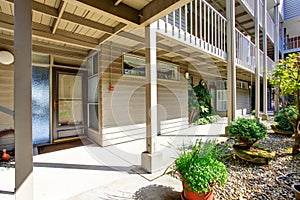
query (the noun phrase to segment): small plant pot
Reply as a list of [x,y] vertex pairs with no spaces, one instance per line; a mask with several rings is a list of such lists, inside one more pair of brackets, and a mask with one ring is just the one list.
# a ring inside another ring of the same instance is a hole
[[265,148],[255,145],[252,148],[252,150],[244,146],[236,144],[237,145],[233,145],[233,147],[235,154],[236,155],[240,158],[247,161],[258,164],[268,164],[270,160],[274,158],[275,157],[275,153],[272,151],[266,148]]
[[293,184],[292,187],[293,190],[296,198],[296,200],[300,200],[300,184]]
[[[213,191],[210,191],[206,193],[202,194],[197,193],[193,192],[192,191],[190,188],[187,188],[187,186],[185,182],[183,180],[183,184],[184,188],[183,191],[181,195],[181,199],[184,200],[215,200],[215,198],[213,194]],[[186,187],[187,189],[185,189]]]

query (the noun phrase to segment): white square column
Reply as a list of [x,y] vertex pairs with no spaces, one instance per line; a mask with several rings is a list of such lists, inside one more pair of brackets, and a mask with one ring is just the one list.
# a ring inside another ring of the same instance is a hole
[[255,67],[256,65],[255,72],[255,117],[257,118],[259,117],[260,109],[260,47],[259,49],[260,45],[259,26],[259,14],[260,16],[259,9],[259,0],[255,1],[255,8],[254,12],[255,22],[255,60],[256,62]]
[[156,30],[155,23],[148,25],[145,29],[145,36],[146,42],[145,40],[146,50],[146,114],[146,152],[142,152],[142,168],[150,173],[160,170],[161,166],[162,156],[161,152],[157,152],[157,145],[158,125],[157,127],[158,122],[157,103],[157,69],[156,46]]
[[236,117],[236,62],[235,64],[236,56],[236,45],[235,18],[235,1],[233,0],[227,0],[226,8],[227,24],[227,36],[231,36],[227,38],[227,78],[228,102],[227,106],[228,114],[228,124],[232,121],[234,121]]
[[262,119],[265,120],[269,119],[268,118],[268,107],[267,88],[267,82],[268,84],[267,75],[267,37],[267,0],[264,0],[263,3],[264,3],[263,8],[263,46],[263,53],[264,51],[263,58],[263,103],[263,115]]
[[32,54],[32,1],[30,0],[14,0],[14,53],[15,57],[14,70],[14,119],[15,141],[15,185],[16,199],[33,199],[33,185],[32,181],[33,163],[32,140],[32,100],[31,96],[32,64],[31,60]]

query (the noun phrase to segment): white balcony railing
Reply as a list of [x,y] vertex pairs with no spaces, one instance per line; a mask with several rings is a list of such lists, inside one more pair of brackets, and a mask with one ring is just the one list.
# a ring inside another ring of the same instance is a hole
[[[237,29],[236,30],[236,63],[242,67],[253,72],[254,74],[255,70],[256,63],[255,52],[255,47],[254,43],[251,42],[250,38],[244,35]],[[267,70],[268,72],[273,71],[274,67],[274,62],[271,58],[267,57]],[[259,56],[260,62],[260,74],[262,75],[264,70],[263,69],[263,59],[264,53],[260,49],[260,58]]]
[[178,9],[172,12],[168,15],[159,20],[157,24],[158,32],[162,34],[170,36],[176,39],[219,57],[225,59],[226,57],[226,19],[204,0],[195,0]]
[[[157,21],[157,32],[201,50],[219,57],[225,60],[226,58],[226,19],[204,0],[195,0],[174,11],[168,15]],[[236,31],[236,63],[241,67],[251,72],[255,72],[255,47],[250,38],[241,33],[237,28]],[[268,57],[268,69],[273,69],[273,61]],[[260,66],[263,66],[263,53],[261,50],[260,55]],[[260,74],[263,74],[263,67],[260,67]],[[250,4],[253,0],[249,0]]]
[[[275,25],[268,11],[267,13],[267,34],[272,41],[274,42],[275,35],[274,34],[274,27]],[[256,16],[254,14],[255,5],[255,1],[253,0],[240,0],[252,15],[252,16]],[[261,0],[259,0],[259,23],[261,27],[263,24],[263,4]]]
[[255,45],[251,42],[250,38],[246,38],[248,37],[244,35],[237,29],[236,30],[236,63],[241,66],[246,68],[251,71],[254,72],[255,64]]
[[283,49],[285,53],[290,53],[299,51],[300,47],[300,36],[296,36],[294,37],[286,37],[284,41]]

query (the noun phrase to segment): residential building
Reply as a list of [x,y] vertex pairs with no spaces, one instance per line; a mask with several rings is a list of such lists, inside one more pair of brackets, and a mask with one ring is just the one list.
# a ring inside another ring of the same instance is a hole
[[[56,0],[42,1],[0,0],[1,13],[0,24],[0,47],[2,51],[8,51],[14,54],[15,63],[0,63],[0,130],[14,129],[14,133],[0,138],[0,148],[15,148],[16,158],[16,192],[21,187],[23,182],[30,176],[32,168],[32,145],[37,146],[59,143],[80,136],[86,136],[101,146],[105,146],[140,139],[146,139],[146,152],[142,153],[142,166],[147,172],[152,172],[160,168],[161,155],[156,150],[155,138],[161,135],[177,132],[190,126],[188,105],[189,101],[188,90],[190,84],[197,85],[201,80],[205,81],[213,98],[211,104],[220,115],[228,117],[229,122],[241,115],[249,114],[251,110],[256,110],[256,117],[260,116],[260,110],[266,117],[268,109],[272,109],[272,92],[267,83],[267,72],[272,70],[281,53],[285,52],[298,33],[289,28],[288,22],[279,24],[282,20],[293,18],[284,16],[280,9],[283,3],[285,10],[289,8],[289,3],[294,1],[277,2],[273,0],[253,1],[248,0],[228,1],[222,0],[214,1],[196,0],[166,1],[167,5],[161,5],[160,0],[146,1],[124,1]],[[284,45],[280,45],[279,30],[287,36]]]

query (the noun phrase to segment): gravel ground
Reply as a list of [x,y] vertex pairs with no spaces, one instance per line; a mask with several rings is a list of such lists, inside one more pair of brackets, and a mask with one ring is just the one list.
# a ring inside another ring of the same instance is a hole
[[[214,193],[217,199],[223,199],[227,200],[234,199],[254,199],[266,199],[279,200],[296,199],[292,191],[282,183],[281,184],[276,182],[276,177],[284,175],[291,172],[300,172],[300,156],[292,156],[288,154],[286,150],[293,145],[293,138],[285,136],[274,134],[270,128],[270,124],[274,123],[272,118],[267,122],[263,122],[268,126],[269,137],[258,142],[261,146],[267,147],[276,152],[276,156],[274,160],[270,161],[269,165],[255,165],[242,160],[237,157],[231,156],[226,160],[226,164],[229,174],[227,185],[222,189],[217,188]],[[230,153],[234,150],[229,149]],[[300,180],[299,176],[298,181]]]

